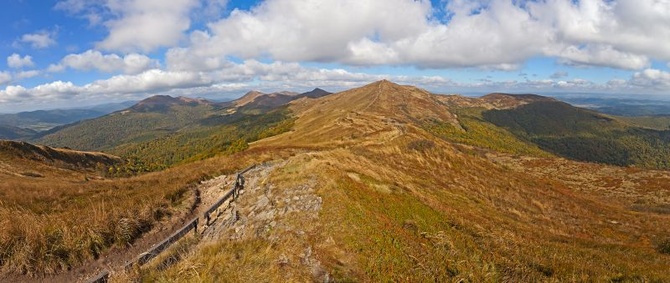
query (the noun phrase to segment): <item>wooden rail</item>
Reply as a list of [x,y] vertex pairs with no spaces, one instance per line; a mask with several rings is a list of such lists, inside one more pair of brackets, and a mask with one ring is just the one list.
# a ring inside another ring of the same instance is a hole
[[[135,264],[141,266],[157,256],[174,243],[182,238],[192,230],[197,231],[197,226],[200,219],[196,217],[167,238],[159,243],[155,245],[146,252],[141,254],[132,261],[127,263],[124,267],[126,271],[132,269]],[[210,222],[211,213],[215,211],[231,197],[236,200],[239,195],[239,191],[243,189],[245,180],[243,174],[251,170],[257,166],[253,165],[237,173],[237,176],[232,188],[222,197],[213,204],[210,208],[205,211],[204,216],[208,226]],[[86,283],[107,283],[110,277],[110,270],[103,270],[97,275],[87,280]]]
[[188,223],[183,227],[161,242],[155,245],[148,251],[139,255],[136,259],[126,265],[124,269],[129,270],[136,264],[140,266],[146,263],[157,256],[165,250],[175,242],[182,238],[189,232],[193,230],[197,231],[198,218],[195,218]]
[[253,169],[257,165],[253,165],[249,167],[238,173],[235,181],[232,188],[222,197],[213,204],[210,208],[205,211],[204,216],[206,220],[206,225],[210,224],[211,217],[211,213],[215,211],[224,203],[230,198],[233,197],[235,200],[238,197],[240,189],[243,189],[244,183],[244,179],[243,174]]
[[104,283],[108,282],[110,276],[110,272],[107,270],[103,270],[97,275],[96,276],[91,278],[86,281],[86,283]]

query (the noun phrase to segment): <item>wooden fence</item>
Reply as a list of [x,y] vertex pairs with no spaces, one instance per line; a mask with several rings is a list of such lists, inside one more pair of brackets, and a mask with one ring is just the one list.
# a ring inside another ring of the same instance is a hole
[[[200,219],[196,217],[167,238],[159,243],[153,246],[146,252],[141,254],[132,261],[127,263],[124,268],[127,271],[133,268],[136,264],[140,266],[150,261],[174,243],[182,238],[192,230],[197,231],[197,226]],[[230,190],[222,197],[218,200],[209,208],[205,212],[203,216],[206,220],[206,224],[209,225],[211,214],[217,210],[220,206],[232,197],[234,202],[239,195],[239,191],[244,188],[244,184],[245,180],[243,174],[253,169],[257,165],[253,165],[239,172],[238,173],[235,182]],[[86,281],[88,283],[103,283],[108,282],[110,275],[110,270],[103,270],[97,275]]]
[[210,225],[211,214],[216,211],[219,207],[229,199],[233,197],[234,201],[239,196],[239,190],[243,189],[245,180],[243,174],[254,168],[257,165],[253,165],[238,173],[235,181],[232,188],[222,197],[213,204],[210,208],[205,211],[204,216],[206,220],[206,225]]
[[157,256],[165,250],[175,242],[179,240],[185,236],[189,231],[194,230],[197,232],[198,217],[188,222],[184,227],[183,227],[177,231],[161,242],[155,245],[146,252],[141,254],[134,260],[126,264],[125,270],[129,270],[136,264],[140,266],[146,263],[150,260]]

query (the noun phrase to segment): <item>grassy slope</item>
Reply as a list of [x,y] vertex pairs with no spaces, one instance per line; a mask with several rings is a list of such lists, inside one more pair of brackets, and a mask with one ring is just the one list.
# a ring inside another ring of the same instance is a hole
[[[435,139],[436,147],[422,151],[407,149],[413,139],[404,139],[385,146],[365,146],[298,153],[288,159],[296,162],[290,170],[281,170],[268,182],[280,188],[318,176],[318,192],[325,202],[317,225],[304,228],[318,258],[337,281],[457,281],[461,279],[478,282],[507,281],[547,281],[670,280],[665,269],[670,262],[670,257],[657,252],[654,245],[670,234],[668,215],[630,210],[629,203],[613,201],[603,195],[602,186],[580,193],[552,175],[544,176],[529,174],[525,168],[518,171],[510,165],[497,165],[482,156],[474,156]],[[277,263],[280,256],[291,251],[291,243],[258,238],[247,241],[226,240],[197,249],[195,253],[185,255],[183,261],[163,272],[145,274],[144,280],[174,280],[190,282],[218,282],[224,278],[232,282],[264,280],[279,281],[310,280],[299,263],[284,268]],[[647,194],[658,194],[667,196],[655,202],[668,201],[668,190],[661,183],[647,187]],[[624,195],[634,198],[633,191],[618,186],[618,196],[611,198],[619,201]],[[668,173],[658,172],[665,178],[670,178]],[[608,168],[594,167],[590,170],[604,170]],[[537,164],[538,168],[544,168],[548,164]],[[555,159],[547,159],[549,165]]]
[[[193,197],[188,187],[204,178],[230,172],[241,165],[237,162],[245,158],[227,157],[208,162],[194,162],[163,171],[127,178],[103,179],[95,168],[80,168],[73,170],[51,166],[41,161],[7,158],[3,155],[0,164],[0,174],[2,178],[0,185],[0,224],[3,228],[0,232],[0,273],[37,275],[57,273],[104,254],[110,247],[123,247],[171,216],[184,214],[189,206],[186,201]],[[271,123],[261,126],[251,126],[241,129],[256,138],[272,135],[285,130],[281,127],[270,127]],[[283,126],[290,126],[290,120],[285,120]],[[285,116],[277,114],[275,118]],[[16,156],[11,153],[7,156]]]
[[84,121],[71,125],[39,139],[39,142],[56,146],[66,146],[82,150],[109,150],[119,145],[128,143],[144,141],[162,137],[206,117],[207,114],[213,111],[212,106],[208,105],[187,106],[181,105],[174,105],[172,111],[158,112],[147,112],[125,111],[118,112],[95,119]]
[[30,138],[36,134],[36,132],[32,130],[28,129],[20,128],[8,125],[0,125],[0,139],[17,139],[17,140]]
[[290,113],[284,108],[263,111],[241,108],[233,114],[227,114],[227,109],[220,109],[215,105],[176,105],[158,112],[123,111],[96,119],[85,121],[43,137],[40,141],[47,144],[89,150],[104,150],[126,158],[137,159],[149,170],[159,169],[182,162],[200,160],[220,154],[229,154],[245,149],[248,142],[287,130],[291,124]]
[[582,161],[596,162],[624,166],[636,165],[651,168],[670,168],[670,146],[670,131],[661,131],[639,128],[593,111],[576,108],[561,102],[537,102],[511,109],[501,110],[491,110],[483,113],[484,118],[491,123],[508,130],[519,138],[533,143],[545,150],[564,157]]
[[670,129],[670,116],[664,116],[646,116],[624,117],[617,117],[620,119],[632,124],[640,127],[652,129],[662,131]]
[[[670,280],[666,271],[670,258],[655,250],[657,244],[670,234],[668,214],[657,208],[668,202],[667,172],[650,172],[656,177],[626,178],[628,174],[606,166],[582,164],[555,159],[501,158],[462,146],[456,146],[424,130],[415,121],[435,121],[450,124],[449,116],[417,117],[414,112],[427,113],[426,107],[438,114],[441,108],[427,103],[429,99],[413,89],[405,94],[420,97],[416,105],[408,95],[398,99],[376,95],[373,102],[360,98],[363,108],[333,112],[346,103],[333,108],[299,106],[293,131],[252,144],[250,149],[230,157],[221,157],[183,165],[164,171],[126,179],[86,181],[81,173],[43,173],[55,179],[43,180],[16,176],[0,188],[4,226],[0,239],[23,239],[5,244],[1,258],[3,271],[52,272],[92,257],[101,239],[115,239],[102,247],[125,244],[128,233],[115,233],[121,218],[135,219],[135,223],[159,221],[153,216],[183,210],[179,206],[186,185],[202,178],[264,160],[287,159],[290,166],[280,169],[267,181],[279,188],[288,188],[315,178],[323,203],[318,222],[305,226],[306,234],[289,236],[287,242],[278,243],[262,238],[242,242],[224,241],[201,247],[174,266],[162,272],[145,274],[145,280],[173,280],[197,282],[246,281],[308,281],[312,275],[298,261],[288,266],[277,264],[278,257],[294,248],[292,239],[305,238],[314,246],[315,256],[338,281],[495,281],[547,281]],[[552,172],[547,169],[567,162],[573,169]],[[398,87],[381,84],[377,89],[403,91]],[[658,196],[645,198],[645,203],[637,203],[641,196]],[[392,105],[395,100],[402,101],[404,105]],[[304,103],[324,103],[327,99]],[[112,207],[108,199],[116,199]]]
[[[382,119],[376,109],[329,112],[327,99],[314,102],[325,105],[316,110],[306,105],[296,104],[299,117],[292,133],[287,133],[253,144],[252,153],[274,159],[291,144],[297,148],[287,158],[292,167],[280,170],[266,182],[280,188],[318,178],[318,193],[324,199],[319,221],[304,227],[308,241],[313,244],[316,256],[336,281],[466,281],[483,282],[510,281],[668,281],[670,257],[656,250],[657,245],[670,235],[669,214],[633,208],[640,196],[659,196],[646,198],[646,208],[669,202],[670,194],[666,186],[670,173],[661,171],[651,172],[656,177],[628,178],[627,172],[616,172],[617,168],[552,159],[511,158],[491,153],[485,155],[461,146],[455,146],[411,124],[403,123],[414,119],[391,114]],[[291,252],[291,243],[275,243],[268,239],[258,238],[252,241],[226,240],[203,246],[185,255],[180,263],[164,271],[144,273],[144,280],[175,280],[188,282],[253,281],[307,281],[310,277],[299,262],[283,266],[277,262],[282,254]],[[546,171],[552,167],[568,163],[571,170]],[[397,119],[395,123],[385,123],[389,118]],[[404,96],[396,101],[407,101],[410,97]]]
[[524,155],[549,157],[551,154],[539,148],[538,146],[517,137],[505,129],[497,126],[485,120],[481,115],[485,110],[481,108],[455,109],[459,117],[459,124],[460,128],[449,124],[432,121],[425,123],[423,127],[429,132],[448,141],[489,149],[499,152]]

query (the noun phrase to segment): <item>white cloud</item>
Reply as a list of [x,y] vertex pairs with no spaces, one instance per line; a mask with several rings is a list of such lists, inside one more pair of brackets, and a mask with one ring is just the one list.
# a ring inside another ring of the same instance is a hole
[[64,11],[71,15],[77,15],[81,18],[88,20],[90,26],[96,26],[103,23],[104,17],[106,13],[106,9],[103,1],[77,0],[64,0],[57,3],[54,7],[55,11],[56,10]]
[[222,15],[226,8],[229,0],[204,0],[204,2],[201,6],[201,8],[195,15],[195,17],[202,18],[206,20],[219,19]]
[[171,0],[168,5],[164,0],[110,0],[106,2],[106,6],[116,18],[107,21],[103,24],[109,29],[109,36],[97,44],[97,48],[127,52],[138,51],[150,52],[160,47],[173,46],[179,41],[185,31],[189,29],[190,25],[189,12],[198,4],[198,0]]
[[48,70],[52,72],[57,72],[62,71],[66,68],[70,68],[84,71],[95,70],[109,73],[121,71],[127,74],[137,74],[146,70],[155,68],[159,66],[158,61],[141,54],[134,53],[128,54],[123,57],[115,54],[103,54],[99,51],[89,50],[79,54],[70,54],[64,57],[59,64],[50,66]]
[[[38,102],[44,105],[55,105],[76,99],[80,103],[98,103],[102,101],[117,100],[140,99],[156,93],[187,96],[210,96],[217,95],[238,96],[250,89],[259,89],[269,91],[288,90],[303,91],[316,87],[325,88],[332,91],[338,91],[383,79],[388,79],[397,83],[414,85],[438,93],[452,93],[462,91],[490,92],[502,90],[512,92],[586,92],[603,93],[607,92],[630,93],[641,93],[641,90],[650,93],[664,93],[670,90],[670,73],[658,70],[648,69],[637,73],[628,80],[614,79],[604,83],[597,83],[579,78],[566,80],[562,79],[516,80],[504,81],[484,80],[473,83],[456,82],[440,76],[412,76],[382,75],[353,72],[342,69],[329,69],[306,67],[297,63],[286,63],[282,62],[264,63],[254,60],[247,60],[238,64],[224,60],[220,69],[208,72],[186,71],[168,71],[153,69],[134,75],[120,75],[82,85],[76,85],[71,82],[58,81],[29,88],[18,85],[5,87],[0,93],[0,100],[5,108],[12,104],[13,109],[20,107],[34,107]],[[5,77],[5,83],[12,80],[12,75],[6,72],[0,74],[0,81]]]
[[137,75],[118,75],[105,80],[99,80],[84,86],[85,90],[92,93],[113,94],[125,94],[152,93],[174,89],[199,87],[213,84],[211,79],[201,73],[183,72],[169,72],[156,69],[152,69]]
[[54,38],[56,34],[55,32],[41,31],[35,33],[29,34],[24,34],[18,42],[23,43],[29,44],[32,48],[37,49],[42,49],[47,48],[51,46],[56,45],[56,42]]
[[423,30],[427,24],[425,18],[430,12],[430,5],[428,1],[409,1],[399,0],[377,1],[307,1],[275,0],[263,2],[251,11],[234,10],[229,17],[210,24],[208,30],[195,32],[191,39],[191,43],[198,54],[205,57],[227,55],[236,55],[245,58],[254,58],[267,54],[278,60],[285,61],[332,61],[350,57],[349,45],[369,37],[376,37],[383,40],[397,40]]
[[0,85],[6,84],[12,80],[12,75],[8,72],[4,71],[0,71]]
[[[99,80],[79,87],[71,82],[57,81],[36,86],[32,88],[26,88],[20,85],[12,86],[7,86],[4,90],[0,90],[0,102],[10,102],[19,104],[26,103],[43,103],[69,101],[75,98],[79,102],[103,101],[120,97],[129,97],[136,98],[163,91],[168,92],[213,85],[211,80],[202,74],[197,73],[169,72],[154,69],[135,75],[118,75],[105,80]],[[0,72],[0,79],[4,76]]]
[[[614,1],[586,0],[577,2],[561,0],[552,0],[544,2],[528,3],[530,12],[536,16],[542,24],[552,27],[554,31],[555,41],[550,43],[560,46],[559,49],[568,50],[567,53],[549,50],[546,55],[555,55],[568,61],[575,61],[581,63],[627,69],[639,69],[648,67],[650,58],[665,60],[670,60],[670,2],[666,1],[644,0],[622,0]],[[587,46],[585,51],[581,46]],[[552,49],[553,45],[546,48]]]
[[648,89],[652,89],[664,91],[670,91],[670,72],[667,72],[655,69],[645,69],[644,71],[638,72],[634,74],[632,80],[631,78],[631,83],[636,86],[641,87]]
[[382,79],[391,79],[399,83],[416,84],[447,85],[450,81],[440,77],[418,77],[375,75],[351,72],[341,69],[334,70],[304,67],[297,63],[275,62],[268,64],[250,60],[237,64],[225,61],[225,68],[212,72],[164,71],[155,68],[135,75],[120,75],[79,86],[69,82],[56,81],[31,88],[20,86],[7,86],[4,90],[0,90],[0,102],[24,103],[31,100],[31,106],[36,100],[42,103],[70,101],[75,98],[79,103],[95,101],[116,100],[121,97],[127,99],[139,99],[155,93],[192,96],[220,94],[224,92],[238,95],[250,89],[265,89],[272,90],[291,89],[298,90],[317,87],[327,87],[338,88],[359,86],[366,83]]
[[616,50],[611,46],[598,45],[598,46],[587,45],[583,49],[575,46],[569,46],[557,54],[563,64],[577,66],[599,66],[635,70],[641,69],[650,66],[651,62],[647,56],[623,52]]
[[166,52],[165,60],[168,70],[181,71],[210,71],[223,68],[226,64],[226,60],[221,56],[214,55],[214,56],[203,55],[198,53],[197,51],[185,48],[172,48]]
[[[551,56],[566,64],[585,66],[600,66],[638,70],[649,67],[651,60],[670,60],[670,2],[647,0],[640,1],[628,0],[611,1],[597,0],[570,1],[566,0],[525,1],[492,0],[488,1],[450,0],[445,8],[447,15],[435,15],[436,7],[431,7],[430,1],[378,0],[359,1],[353,0],[327,1],[267,0],[248,11],[234,10],[228,17],[209,24],[206,30],[191,31],[189,45],[171,50],[168,65],[176,69],[191,70],[215,70],[226,56],[236,56],[244,59],[263,58],[292,62],[307,61],[343,63],[353,65],[409,65],[425,68],[475,67],[517,71],[525,60],[537,56]],[[440,16],[447,16],[448,20],[440,20]]]
[[[5,87],[5,90],[0,90],[0,102],[4,103],[13,102],[21,102],[23,97],[24,98],[29,98],[27,89],[22,86],[10,86],[12,85]],[[0,76],[1,78],[1,74],[0,72]]]
[[82,12],[83,11],[90,7],[91,4],[95,3],[95,1],[83,0],[65,0],[63,1],[57,2],[53,9],[66,11],[73,14]]
[[30,55],[26,55],[23,57],[16,53],[14,53],[8,57],[7,58],[7,65],[11,68],[19,68],[35,66]]
[[28,71],[22,71],[15,74],[16,79],[19,80],[23,79],[30,78],[37,76],[40,74],[40,71],[36,70],[30,70]]

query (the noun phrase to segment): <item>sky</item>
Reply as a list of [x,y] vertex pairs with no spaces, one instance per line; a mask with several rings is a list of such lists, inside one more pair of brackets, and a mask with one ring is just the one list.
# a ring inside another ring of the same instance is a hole
[[141,99],[157,94],[221,99],[238,97],[252,89],[268,92],[281,90],[308,91],[316,87],[337,91],[384,79],[420,87],[435,93],[483,94],[489,92],[536,93],[583,93],[606,96],[670,98],[670,0],[431,0],[38,0],[4,0],[0,16],[0,111],[5,113],[40,109],[65,108]]

